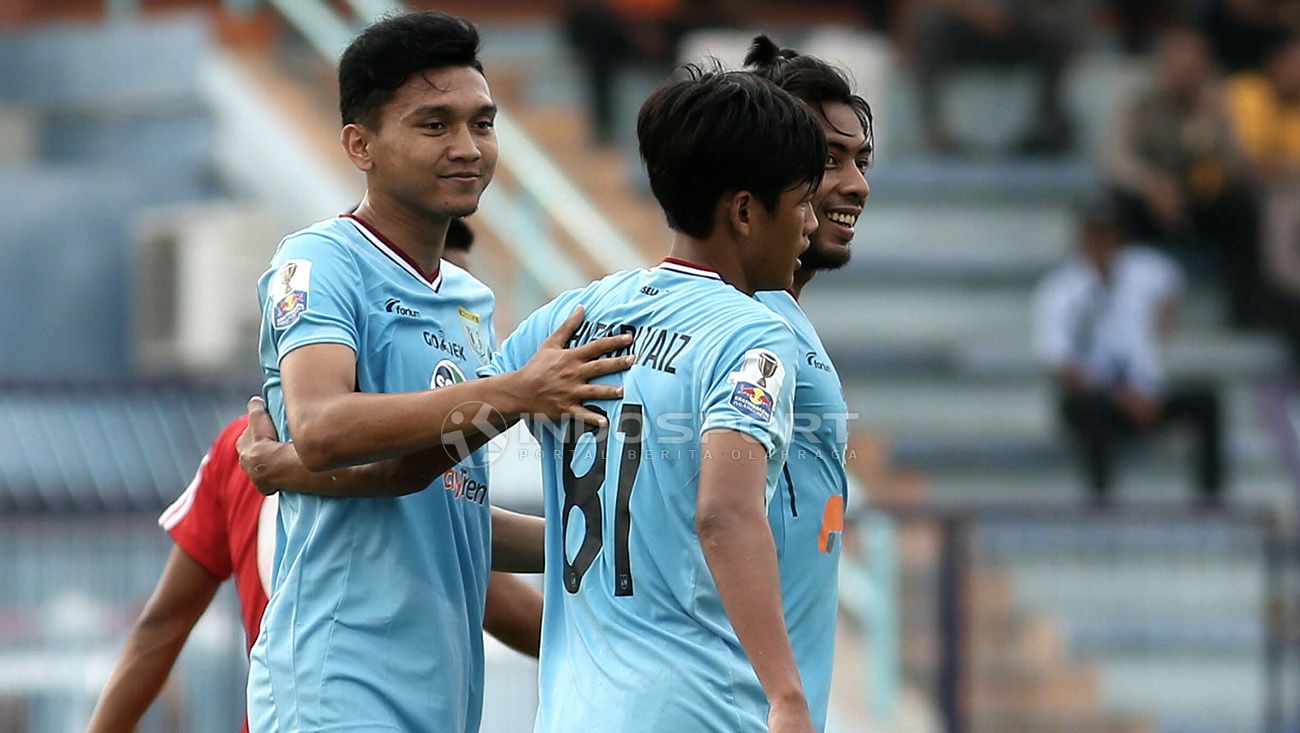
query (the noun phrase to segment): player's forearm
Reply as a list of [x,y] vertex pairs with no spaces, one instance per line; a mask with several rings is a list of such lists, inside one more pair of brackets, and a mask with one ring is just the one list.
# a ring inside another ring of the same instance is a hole
[[93,714],[87,733],[113,733],[134,729],[162,688],[188,635],[188,629],[177,628],[149,630],[142,624],[136,627],[128,641],[126,651],[111,675]]
[[781,604],[780,582],[775,546],[767,518],[762,512],[747,508],[701,512],[697,517],[697,530],[704,554],[726,612],[770,702],[778,702],[806,704],[800,676],[789,640]]
[[539,657],[543,597],[538,590],[520,579],[505,573],[492,572],[487,594],[483,626],[485,631],[515,651],[535,658]]
[[544,571],[545,559],[544,551],[545,535],[545,521],[540,517],[530,516],[492,507],[492,570],[519,573],[539,573]]
[[336,468],[380,461],[444,445],[461,449],[473,447],[472,440],[495,435],[526,410],[527,401],[521,396],[512,376],[508,374],[424,392],[389,394],[351,392],[320,399],[308,405],[288,405],[291,430],[299,457],[308,470],[318,472]]
[[[338,497],[388,497],[404,495],[424,490],[439,476],[460,461],[459,452],[455,447],[442,445],[398,457],[359,466],[311,472],[302,461],[293,443],[262,441],[245,463],[248,473],[261,492],[268,495],[280,491]],[[467,441],[469,450],[476,450],[490,439],[490,435],[479,435]]]

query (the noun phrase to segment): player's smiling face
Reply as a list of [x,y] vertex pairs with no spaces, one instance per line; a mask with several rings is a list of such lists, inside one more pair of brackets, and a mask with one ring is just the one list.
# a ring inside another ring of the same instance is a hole
[[847,264],[851,255],[851,241],[854,237],[857,223],[870,192],[865,176],[872,152],[865,130],[853,109],[843,102],[824,104],[820,114],[815,114],[827,138],[829,151],[823,180],[813,199],[813,207],[820,225],[812,236],[808,252],[802,258],[804,268],[816,270],[837,268]]
[[480,196],[494,174],[498,152],[494,123],[496,111],[485,77],[472,66],[428,70],[410,76],[381,110],[379,130],[373,131],[369,147],[374,166],[368,171],[370,188],[380,188],[406,207],[422,213],[443,217],[465,216],[476,211]]

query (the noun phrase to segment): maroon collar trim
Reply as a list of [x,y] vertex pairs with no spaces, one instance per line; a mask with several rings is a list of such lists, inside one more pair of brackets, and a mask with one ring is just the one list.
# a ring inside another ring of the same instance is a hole
[[345,213],[340,217],[351,220],[374,246],[409,272],[429,285],[436,291],[440,288],[442,280],[442,272],[440,266],[430,273],[424,272],[416,262],[408,254],[386,237],[377,229],[368,222],[353,213]]

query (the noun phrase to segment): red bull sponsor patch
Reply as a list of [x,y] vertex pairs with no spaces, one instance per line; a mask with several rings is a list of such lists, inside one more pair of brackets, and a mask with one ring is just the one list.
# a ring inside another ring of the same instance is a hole
[[775,396],[767,390],[753,383],[738,381],[734,386],[730,400],[730,404],[746,416],[766,422],[770,421],[775,403]]
[[271,294],[273,303],[272,320],[274,329],[284,329],[295,323],[303,312],[307,309],[310,284],[310,273],[312,264],[310,260],[289,260],[283,264],[274,277]]
[[780,391],[785,377],[785,369],[778,357],[770,350],[760,348],[748,350],[745,354],[740,368],[728,376],[728,381],[734,384],[730,404],[746,416],[766,422],[771,420],[776,398]]

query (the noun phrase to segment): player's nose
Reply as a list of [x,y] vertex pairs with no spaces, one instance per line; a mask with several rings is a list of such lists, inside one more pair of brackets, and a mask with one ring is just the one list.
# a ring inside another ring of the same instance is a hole
[[455,129],[448,146],[448,157],[453,160],[462,161],[476,161],[482,157],[481,151],[468,125],[459,125]]
[[805,209],[803,228],[803,234],[805,238],[809,237],[815,232],[818,227],[818,221],[812,205],[808,205]]

